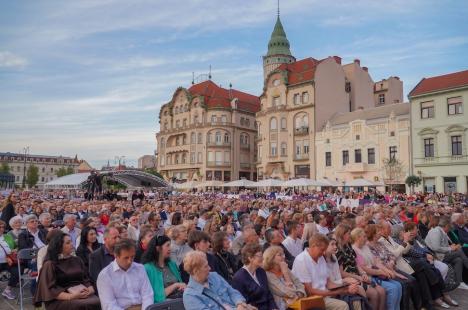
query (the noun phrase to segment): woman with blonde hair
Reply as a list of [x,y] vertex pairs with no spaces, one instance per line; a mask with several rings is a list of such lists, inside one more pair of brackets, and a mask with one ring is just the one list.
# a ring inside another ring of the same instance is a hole
[[291,273],[285,260],[285,255],[283,249],[278,246],[269,246],[263,254],[263,267],[267,273],[268,285],[277,306],[279,310],[285,310],[291,306],[301,298],[306,296],[304,285]]

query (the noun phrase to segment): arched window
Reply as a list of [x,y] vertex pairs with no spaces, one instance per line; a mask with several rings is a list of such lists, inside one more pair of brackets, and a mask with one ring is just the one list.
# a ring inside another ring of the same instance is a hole
[[224,143],[229,143],[229,135],[230,134],[226,133],[224,135]]
[[284,117],[282,118],[281,119],[281,130],[286,130],[287,126],[286,118]]
[[277,128],[277,119],[274,117],[272,117],[270,121],[270,130],[275,130],[276,132]]
[[221,132],[217,131],[215,134],[215,141],[218,145],[219,142],[220,144],[222,140],[221,139]]
[[307,114],[303,116],[302,123],[304,127],[308,127],[308,118]]
[[282,142],[281,145],[281,156],[286,156],[287,150],[287,144],[284,142]]
[[308,126],[308,116],[305,112],[304,114],[300,114],[295,117],[295,124],[294,124],[296,129],[303,128],[307,128]]

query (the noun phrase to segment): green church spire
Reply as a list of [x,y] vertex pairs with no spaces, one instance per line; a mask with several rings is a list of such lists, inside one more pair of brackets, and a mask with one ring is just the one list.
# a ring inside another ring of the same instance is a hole
[[278,15],[276,23],[269,42],[268,45],[268,51],[266,56],[277,55],[291,55],[290,44],[288,40],[282,24],[279,15]]

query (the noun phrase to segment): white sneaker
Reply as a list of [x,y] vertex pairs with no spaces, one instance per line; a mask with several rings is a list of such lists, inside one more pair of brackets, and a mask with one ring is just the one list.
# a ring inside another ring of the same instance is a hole
[[459,286],[457,287],[461,289],[468,290],[468,285],[463,282],[461,282]]

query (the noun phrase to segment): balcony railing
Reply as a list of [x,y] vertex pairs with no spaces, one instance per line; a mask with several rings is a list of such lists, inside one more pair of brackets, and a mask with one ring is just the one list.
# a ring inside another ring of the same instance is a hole
[[240,144],[240,148],[243,149],[249,150],[250,148],[250,144]]
[[229,147],[231,146],[231,142],[226,142],[222,141],[224,142],[209,141],[208,143],[207,141],[207,146],[212,147]]
[[298,127],[300,128],[295,128],[294,133],[294,135],[298,136],[301,135],[307,135],[309,132],[309,127]]
[[452,156],[437,156],[431,157],[415,158],[414,161],[415,166],[425,166],[434,164],[435,165],[440,165],[461,164],[468,164],[468,155],[454,155]]
[[362,162],[360,163],[349,163],[347,164],[343,167],[345,171],[350,172],[362,172],[366,171],[367,168],[367,164]]
[[295,154],[294,157],[294,161],[300,161],[309,160],[310,156],[309,158],[309,154]]
[[207,161],[207,166],[210,167],[230,167],[231,165],[230,161],[229,163],[221,161]]

